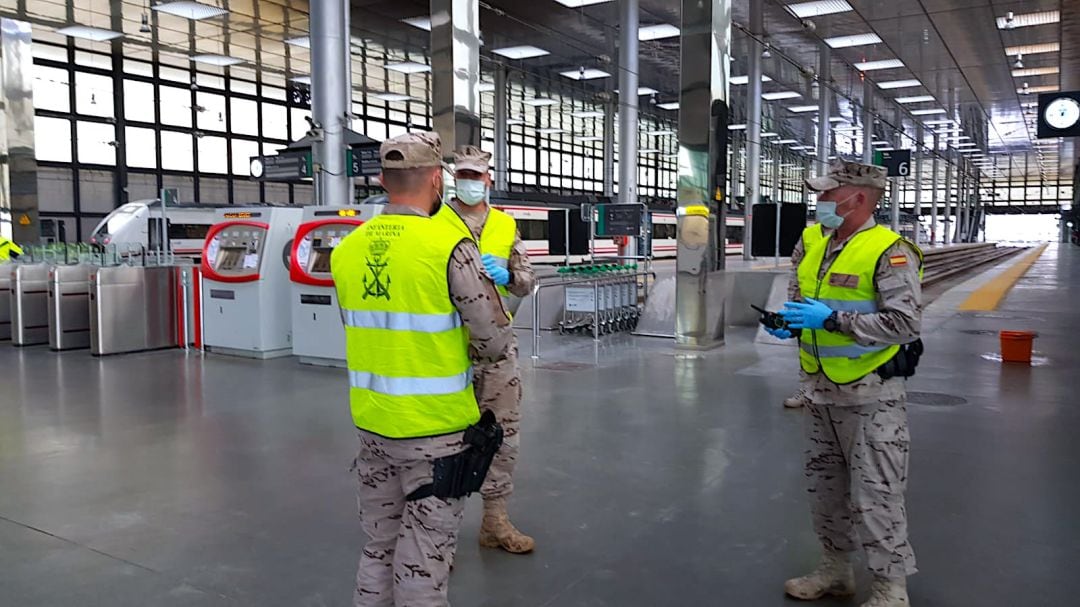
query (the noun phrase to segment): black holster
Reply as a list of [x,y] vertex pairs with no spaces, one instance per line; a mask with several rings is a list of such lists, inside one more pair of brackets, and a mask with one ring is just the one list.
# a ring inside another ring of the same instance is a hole
[[434,460],[433,483],[421,486],[407,496],[406,500],[413,501],[433,496],[443,499],[461,498],[480,490],[495,455],[503,443],[503,429],[497,422],[493,412],[489,410],[484,412],[477,424],[468,427],[464,432],[463,440],[467,447],[464,451]]
[[901,345],[900,349],[894,357],[876,370],[877,374],[884,379],[889,379],[895,377],[909,378],[915,374],[920,358],[924,351],[924,347],[921,339],[917,339],[916,341]]

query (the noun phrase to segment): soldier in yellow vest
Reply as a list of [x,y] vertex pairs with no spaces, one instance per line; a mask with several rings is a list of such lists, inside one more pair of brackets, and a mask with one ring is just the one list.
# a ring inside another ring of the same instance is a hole
[[[513,490],[513,473],[519,453],[522,391],[516,338],[501,358],[490,364],[476,364],[474,368],[477,399],[482,410],[492,410],[504,431],[504,441],[493,463],[481,492],[484,500],[484,513],[479,540],[482,546],[502,549],[512,553],[529,553],[535,548],[534,539],[520,532],[511,522],[507,512],[507,502]],[[509,296],[526,297],[535,284],[535,275],[513,217],[488,205],[491,182],[489,167],[491,154],[473,146],[465,146],[455,151],[455,197],[449,205],[463,220],[480,247],[483,263],[509,310]]]
[[[862,607],[899,607],[909,605],[905,579],[916,571],[915,557],[908,539],[904,494],[907,481],[909,446],[905,377],[911,374],[921,348],[921,253],[915,245],[874,222],[873,214],[887,184],[885,168],[838,160],[831,164],[829,174],[806,181],[817,193],[817,224],[806,229],[794,255],[799,260],[795,279],[798,295],[781,313],[793,329],[800,329],[800,352],[809,436],[806,470],[810,485],[814,526],[825,551],[819,567],[807,575],[786,581],[786,594],[806,601],[831,596],[852,596],[855,592],[850,554],[862,546],[873,578],[870,599]],[[793,335],[783,329],[770,332],[782,339]]]
[[432,492],[435,468],[465,449],[463,431],[481,417],[474,393],[472,364],[496,362],[513,343],[508,318],[492,282],[484,275],[478,247],[463,226],[457,231],[434,219],[443,189],[441,145],[434,133],[411,133],[388,140],[381,145],[382,183],[390,196],[383,213],[356,230],[332,251],[331,268],[346,329],[346,348],[352,418],[359,435],[359,450],[355,463],[359,478],[358,503],[362,526],[369,539],[359,562],[354,595],[354,606],[446,606],[449,575],[464,507],[464,497],[440,497]]
[[22,249],[13,241],[0,235],[0,262],[16,258],[23,254]]

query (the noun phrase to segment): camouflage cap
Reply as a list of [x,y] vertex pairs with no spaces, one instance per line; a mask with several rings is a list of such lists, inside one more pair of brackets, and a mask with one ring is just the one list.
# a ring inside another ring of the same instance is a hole
[[454,152],[455,168],[456,171],[466,170],[484,173],[488,172],[492,155],[476,146],[468,145],[459,148]]
[[385,140],[380,147],[380,153],[381,165],[383,169],[407,169],[443,166],[442,157],[441,140],[436,132],[411,132]]
[[887,169],[883,167],[836,159],[831,162],[828,174],[821,176],[807,179],[806,183],[810,190],[817,192],[822,192],[834,189],[844,185],[852,185],[878,188],[883,190],[887,188]]

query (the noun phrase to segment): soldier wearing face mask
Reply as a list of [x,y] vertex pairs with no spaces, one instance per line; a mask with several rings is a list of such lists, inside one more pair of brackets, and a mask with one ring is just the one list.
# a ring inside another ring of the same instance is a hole
[[[484,269],[496,286],[509,316],[511,309],[510,296],[524,297],[530,294],[536,278],[513,217],[490,206],[488,200],[492,181],[489,170],[491,154],[473,146],[465,146],[455,150],[455,196],[439,216],[458,226],[457,216],[462,219],[480,248]],[[492,410],[504,432],[504,441],[493,462],[481,491],[484,501],[484,513],[479,540],[481,546],[500,549],[517,554],[532,552],[535,545],[533,538],[522,533],[510,522],[506,505],[513,491],[513,474],[519,452],[522,390],[516,338],[501,357],[493,363],[477,363],[474,367],[476,398],[482,411]]]
[[[907,479],[909,446],[905,378],[913,374],[921,348],[921,253],[917,246],[874,221],[873,214],[887,184],[885,168],[838,160],[833,162],[827,175],[807,180],[810,189],[817,192],[817,224],[807,228],[793,254],[790,300],[780,313],[793,329],[799,329],[801,374],[809,438],[805,472],[810,481],[814,526],[825,553],[819,566],[812,573],[786,581],[786,594],[799,599],[814,600],[827,596],[852,596],[855,592],[850,553],[862,546],[873,580],[870,599],[862,607],[901,607],[909,605],[905,579],[916,571],[914,554],[908,540],[904,495]],[[778,338],[793,338],[790,330],[768,330]]]

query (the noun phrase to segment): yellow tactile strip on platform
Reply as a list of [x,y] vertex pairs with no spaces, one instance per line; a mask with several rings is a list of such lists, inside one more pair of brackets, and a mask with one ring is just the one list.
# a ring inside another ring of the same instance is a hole
[[994,278],[976,290],[957,308],[962,311],[988,311],[995,310],[1014,285],[1030,268],[1048,246],[1044,244],[1027,254],[1016,263]]

